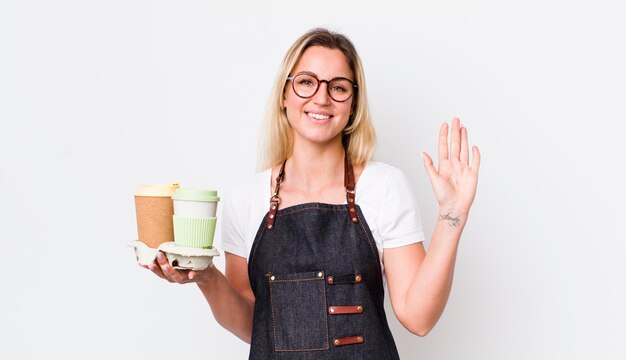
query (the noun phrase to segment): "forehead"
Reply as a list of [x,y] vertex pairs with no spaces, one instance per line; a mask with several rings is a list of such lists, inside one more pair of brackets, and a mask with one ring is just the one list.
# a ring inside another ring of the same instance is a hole
[[353,78],[353,74],[351,70],[347,59],[341,50],[335,49],[331,49],[320,46],[312,46],[304,51],[304,52],[291,73],[294,74],[304,71],[315,73],[320,79],[330,79],[338,77]]

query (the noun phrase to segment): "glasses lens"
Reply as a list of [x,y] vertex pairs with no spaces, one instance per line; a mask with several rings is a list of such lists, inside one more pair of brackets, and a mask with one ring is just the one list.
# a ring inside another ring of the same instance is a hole
[[333,79],[328,85],[328,90],[331,97],[336,101],[340,102],[345,101],[351,97],[353,93],[354,88],[352,82],[346,79]]
[[298,74],[293,80],[293,86],[294,90],[298,96],[306,98],[313,96],[317,89],[319,85],[318,80],[314,76],[306,74]]

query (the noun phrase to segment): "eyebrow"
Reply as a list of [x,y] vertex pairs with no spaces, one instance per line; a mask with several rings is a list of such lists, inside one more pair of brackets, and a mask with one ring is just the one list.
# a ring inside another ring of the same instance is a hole
[[[303,74],[310,75],[316,77],[319,81],[319,77],[316,73],[309,71],[302,71],[293,75],[293,77]],[[351,77],[343,76],[337,76],[327,80],[331,81],[329,80],[340,79],[347,79],[353,82],[355,81],[349,78]]]

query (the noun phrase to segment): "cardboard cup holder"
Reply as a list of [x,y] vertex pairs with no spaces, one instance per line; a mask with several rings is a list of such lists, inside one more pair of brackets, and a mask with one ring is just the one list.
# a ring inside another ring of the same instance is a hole
[[137,240],[132,240],[127,246],[133,247],[135,251],[138,263],[142,265],[149,265],[155,263],[158,250],[165,254],[168,261],[173,268],[180,270],[189,270],[200,271],[212,266],[212,258],[220,255],[219,251],[214,247],[207,249],[179,246],[175,245],[174,241],[161,243],[157,248],[152,248],[142,242]]

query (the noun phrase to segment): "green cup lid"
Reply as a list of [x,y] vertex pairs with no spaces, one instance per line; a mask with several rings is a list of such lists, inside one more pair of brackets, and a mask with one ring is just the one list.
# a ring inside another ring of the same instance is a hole
[[201,201],[218,202],[219,198],[216,190],[197,189],[185,188],[178,188],[172,197],[173,200]]

